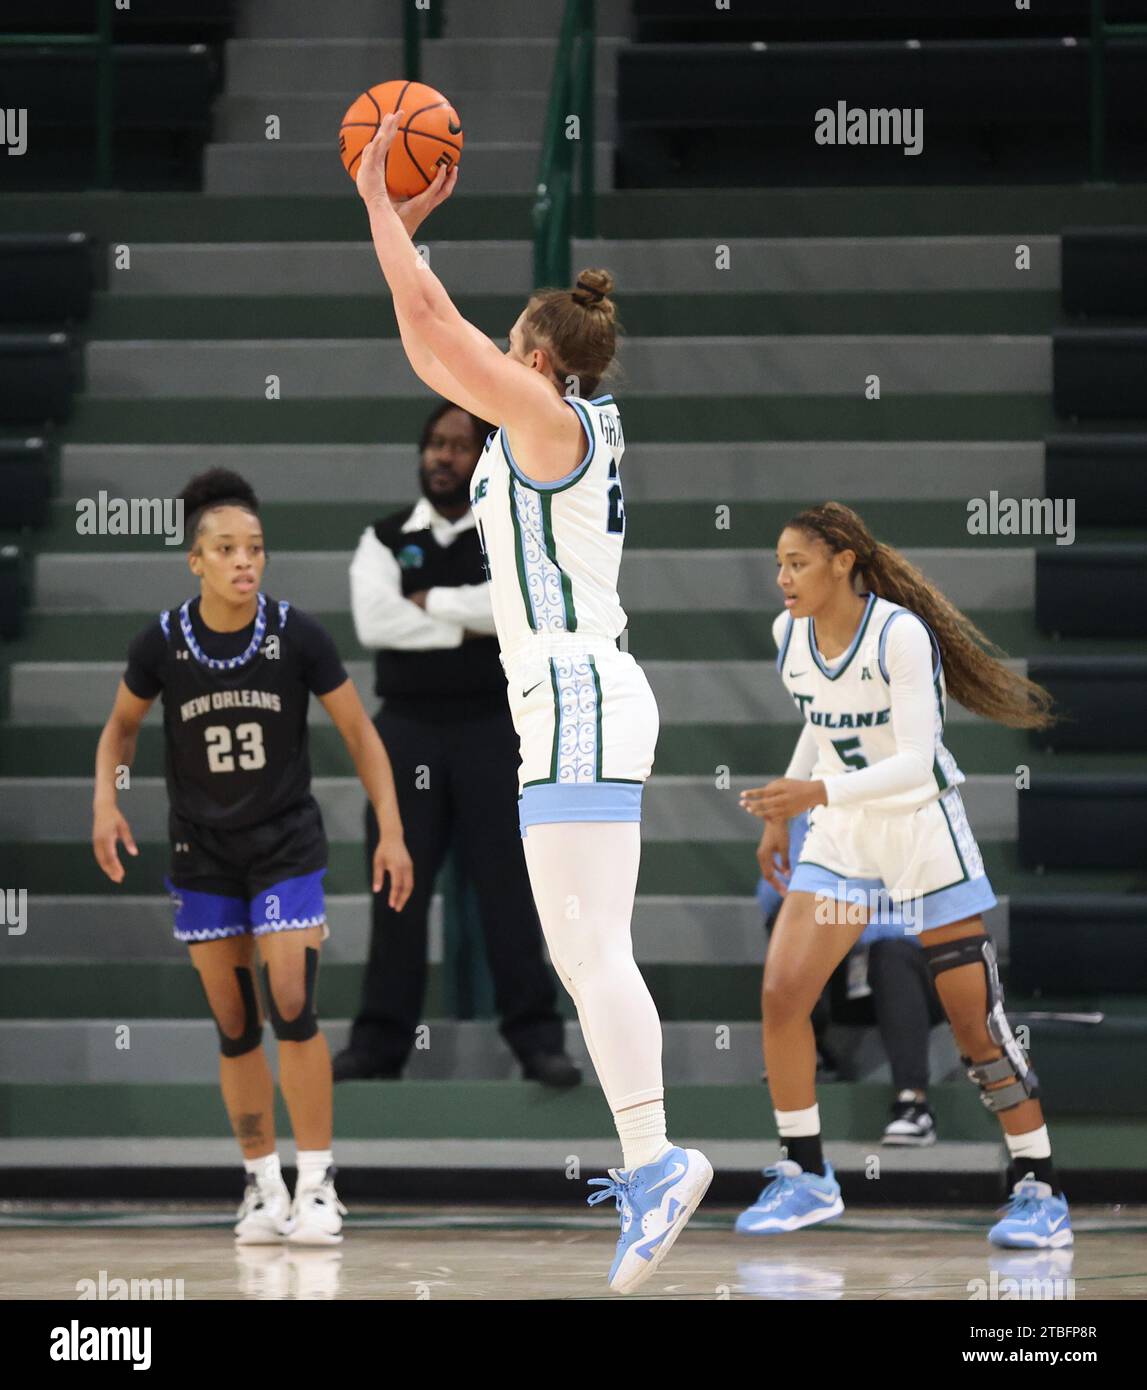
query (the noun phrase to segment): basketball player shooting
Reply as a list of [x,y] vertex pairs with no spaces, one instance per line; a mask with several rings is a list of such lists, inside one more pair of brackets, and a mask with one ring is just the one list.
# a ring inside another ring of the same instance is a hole
[[511,326],[506,353],[464,318],[410,241],[419,224],[457,185],[456,165],[414,199],[394,204],[386,185],[386,156],[404,112],[388,113],[361,158],[355,182],[368,210],[375,249],[391,293],[403,345],[414,373],[441,397],[496,424],[472,478],[471,499],[486,562],[511,711],[520,742],[519,815],[532,890],[554,967],[575,1003],[587,1047],[619,1131],[625,1166],[598,1180],[590,1204],[615,1197],[622,1228],[609,1280],[615,1291],[631,1292],[657,1268],[701,1200],[713,1174],[703,1154],[671,1145],[666,1136],[659,1015],[632,954],[631,923],[639,864],[642,787],[652,768],[658,725],[656,701],[640,666],[616,645],[627,620],[615,591],[626,525],[619,467],[624,445],[619,409],[610,395],[593,396],[615,355],[616,334],[611,275],[604,270],[583,270],[574,289],[537,291]]

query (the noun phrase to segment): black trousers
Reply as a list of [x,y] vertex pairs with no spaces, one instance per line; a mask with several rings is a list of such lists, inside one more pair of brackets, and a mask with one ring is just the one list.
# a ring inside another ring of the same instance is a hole
[[872,943],[869,948],[868,973],[877,1023],[889,1061],[895,1088],[926,1090],[929,1078],[928,1049],[930,1028],[946,1019],[923,951],[918,944],[907,940],[887,939]]
[[[422,1013],[428,970],[428,916],[436,875],[451,845],[476,893],[502,1036],[520,1060],[538,1051],[563,1051],[563,1027],[556,1005],[556,983],[543,955],[543,940],[529,882],[517,821],[518,740],[508,711],[443,721],[425,720],[388,712],[384,705],[374,722],[391,758],[407,847],[414,865],[414,891],[401,913],[391,910],[383,894],[373,894],[371,944],[360,1009],[352,1028],[351,1048],[381,1064],[399,1064],[408,1057]],[[378,839],[377,820],[367,806],[367,874]]]

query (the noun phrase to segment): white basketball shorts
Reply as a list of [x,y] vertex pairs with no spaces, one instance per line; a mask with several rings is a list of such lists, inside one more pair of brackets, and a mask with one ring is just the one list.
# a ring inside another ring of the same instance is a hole
[[504,659],[512,718],[520,740],[519,819],[523,836],[531,824],[588,821],[640,821],[643,784],[651,772],[659,726],[657,704],[647,679],[637,662],[608,639],[586,638],[575,646],[572,634],[563,640],[532,643],[530,652],[516,652]]
[[810,828],[789,882],[789,891],[804,891],[866,906],[870,919],[885,921],[890,933],[915,933],[975,916],[997,903],[957,788],[952,788],[937,798],[909,811],[882,811],[873,806],[815,807],[809,816]]

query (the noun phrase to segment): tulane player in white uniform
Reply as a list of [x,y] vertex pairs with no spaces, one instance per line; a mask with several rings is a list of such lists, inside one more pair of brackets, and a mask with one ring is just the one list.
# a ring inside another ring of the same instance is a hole
[[[805,722],[785,778],[741,795],[743,807],[766,821],[760,857],[791,875],[786,887],[774,870],[765,875],[786,896],[771,940],[763,984],[763,1040],[769,1086],[785,1157],[765,1174],[772,1180],[736,1224],[745,1235],[777,1234],[830,1219],[844,1211],[839,1186],[821,1151],[811,1010],[833,971],[859,938],[870,915],[919,938],[966,1067],[987,1108],[998,1114],[1011,1160],[1012,1202],[988,1236],[997,1245],[1021,1248],[1063,1247],[1073,1242],[1067,1203],[1058,1189],[1034,1071],[1006,1019],[995,955],[980,914],[996,902],[957,789],[963,777],[942,740],[947,689],[971,711],[1017,728],[1041,727],[1050,722],[1048,692],[1009,670],[988,651],[982,633],[896,551],[875,541],[856,512],[827,502],[790,520],[777,543],[778,579],[787,610],[774,624],[780,676]],[[787,864],[788,818],[809,810],[811,826],[795,867]]]
[[615,591],[626,525],[619,467],[624,448],[620,412],[610,395],[590,400],[562,397],[584,430],[585,455],[564,478],[547,483],[526,475],[514,457],[505,426],[491,434],[471,482],[471,500],[491,580],[494,617],[508,679],[510,704],[521,741],[520,820],[524,834],[532,825],[582,821],[639,821],[643,785],[651,770],[658,727],[657,708],[646,678],[633,658],[617,648],[627,620]]
[[616,334],[611,275],[603,270],[583,270],[574,289],[537,291],[512,325],[506,353],[460,315],[440,283],[410,241],[424,217],[453,191],[458,171],[440,172],[424,195],[394,204],[386,192],[383,161],[402,112],[387,116],[363,155],[357,180],[411,367],[428,386],[453,403],[497,425],[471,480],[471,499],[485,554],[512,716],[520,738],[520,824],[532,889],[553,965],[574,1001],[587,1046],[617,1127],[624,1159],[589,1201],[616,1200],[622,1228],[609,1278],[612,1289],[628,1293],[645,1281],[668,1252],[708,1188],[713,1169],[701,1153],[672,1145],[666,1137],[660,1019],[633,956],[630,931],[639,864],[641,791],[651,770],[658,728],[657,705],[641,668],[616,645],[627,621],[615,590],[626,526],[620,471],[624,441],[618,405],[597,390],[615,355]]

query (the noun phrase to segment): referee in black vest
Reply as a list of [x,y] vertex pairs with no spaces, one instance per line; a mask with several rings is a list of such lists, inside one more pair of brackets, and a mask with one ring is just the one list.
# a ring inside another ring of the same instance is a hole
[[[469,482],[492,426],[446,402],[427,419],[420,442],[421,500],[367,527],[351,565],[352,608],[358,641],[376,652],[376,694],[384,701],[374,720],[392,763],[405,839],[414,867],[414,892],[400,914],[389,907],[384,894],[373,894],[371,947],[361,1002],[348,1047],[334,1058],[334,1080],[400,1077],[421,1019],[427,972],[427,919],[436,875],[451,844],[475,889],[503,1036],[529,1078],[556,1087],[577,1085],[582,1074],[564,1052],[563,1031],[522,850],[517,813],[518,740],[511,719],[477,530],[470,508]],[[367,806],[367,864],[378,838],[376,818]]]

